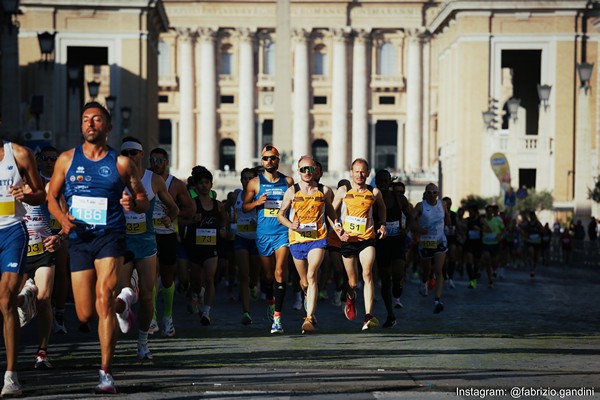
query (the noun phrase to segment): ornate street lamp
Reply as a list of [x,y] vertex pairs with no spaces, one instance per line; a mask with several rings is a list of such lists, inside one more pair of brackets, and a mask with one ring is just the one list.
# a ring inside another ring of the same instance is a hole
[[99,92],[99,88],[101,83],[96,81],[89,81],[88,83],[87,81],[88,90],[89,94],[92,99],[94,99],[98,96]]
[[38,33],[38,40],[41,52],[44,59],[44,62],[48,62],[49,58],[53,54],[55,46],[55,37],[56,33],[45,32],[41,33]]
[[511,118],[512,118],[514,124],[517,120],[518,112],[518,110],[520,106],[521,99],[511,98],[507,103],[508,110]]
[[586,94],[591,88],[589,83],[593,70],[594,64],[585,62],[583,63],[577,64],[577,69],[579,77],[581,84],[580,89],[584,89]]
[[549,106],[548,100],[549,100],[550,95],[552,86],[546,84],[542,85],[538,84],[537,87],[538,96],[540,100],[540,106],[544,106],[544,111],[546,111]]

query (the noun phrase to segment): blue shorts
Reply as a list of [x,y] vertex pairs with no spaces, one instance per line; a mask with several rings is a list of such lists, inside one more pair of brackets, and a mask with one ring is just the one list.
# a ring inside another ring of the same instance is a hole
[[126,234],[126,244],[127,250],[133,252],[135,260],[139,260],[143,259],[148,258],[157,254],[157,247],[156,236],[154,233],[150,233],[146,232],[141,234]]
[[106,231],[96,235],[84,238],[71,236],[69,239],[69,244],[70,268],[71,272],[77,272],[96,268],[93,263],[96,259],[124,257],[126,249],[125,233],[121,232],[116,232]]
[[27,230],[24,222],[21,222],[0,230],[0,273],[10,272],[22,275],[24,270],[23,266],[26,257],[29,238]]
[[283,234],[275,235],[257,235],[256,242],[257,249],[260,256],[267,257],[273,255],[275,251],[282,247],[289,247],[289,235],[287,231]]
[[292,244],[290,246],[290,251],[294,259],[299,260],[307,260],[309,252],[314,249],[326,249],[328,244],[326,237],[325,239],[309,241],[307,242]]
[[257,256],[258,252],[256,243],[256,239],[248,239],[237,235],[235,236],[234,251],[248,251],[249,255],[253,256]]

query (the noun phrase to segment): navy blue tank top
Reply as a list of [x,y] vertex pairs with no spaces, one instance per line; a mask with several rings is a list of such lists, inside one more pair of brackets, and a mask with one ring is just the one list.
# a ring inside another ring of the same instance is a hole
[[110,148],[107,154],[103,159],[96,161],[89,160],[83,153],[81,145],[75,148],[72,162],[66,174],[64,195],[71,215],[75,216],[78,229],[71,235],[75,237],[92,234],[100,234],[108,231],[125,233],[125,217],[120,201],[125,186],[122,182],[116,165],[118,155],[114,149]]

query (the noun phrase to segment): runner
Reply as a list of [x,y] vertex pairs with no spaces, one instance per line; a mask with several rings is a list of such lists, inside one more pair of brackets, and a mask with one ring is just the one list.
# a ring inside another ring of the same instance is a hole
[[280,156],[278,151],[273,145],[267,144],[261,152],[261,161],[265,172],[249,182],[242,207],[243,211],[248,213],[255,209],[257,213],[257,246],[264,272],[264,282],[260,285],[264,288],[266,295],[268,316],[273,319],[271,333],[283,333],[283,328],[281,322],[281,314],[283,302],[285,297],[287,264],[289,254],[288,229],[279,222],[277,218],[285,190],[294,184],[293,179],[278,172]]
[[436,279],[434,307],[433,312],[437,314],[444,310],[444,305],[441,301],[444,280],[443,269],[447,248],[447,241],[444,232],[444,226],[450,224],[450,217],[447,209],[443,201],[438,198],[439,192],[437,185],[430,183],[426,186],[422,201],[416,204],[414,211],[414,218],[418,223],[417,233],[420,235],[418,243],[418,250],[421,258],[422,276],[422,281],[426,284],[427,280],[430,275],[433,261],[433,273]]
[[[344,312],[348,320],[356,319],[356,288],[358,284],[358,263],[359,259],[362,266],[362,275],[364,283],[364,293],[365,315],[362,331],[379,327],[379,321],[372,314],[372,310],[374,294],[374,284],[372,274],[372,270],[375,259],[375,236],[382,240],[387,236],[386,223],[386,207],[380,191],[365,183],[369,174],[369,165],[366,160],[358,158],[352,162],[351,169],[352,182],[339,188],[334,196],[333,207],[338,213],[342,222],[337,221],[335,227],[342,226],[340,237],[342,241],[341,251],[346,272],[348,276],[348,287]],[[378,208],[377,217],[374,221],[373,212],[373,207],[376,203]]]
[[[121,155],[129,158],[135,165],[137,169],[137,177],[143,184],[150,203],[148,210],[142,213],[125,210],[126,228],[126,244],[127,250],[133,253],[132,262],[126,262],[119,273],[119,285],[122,289],[117,298],[116,310],[120,328],[122,332],[126,333],[132,328],[130,320],[132,300],[136,297],[139,302],[139,330],[137,348],[137,353],[140,360],[153,359],[153,355],[148,348],[148,332],[154,311],[153,293],[155,289],[157,273],[157,245],[153,222],[156,200],[160,199],[163,210],[165,228],[170,228],[179,213],[179,209],[168,191],[165,180],[151,171],[143,169],[142,164],[144,153],[141,142],[134,137],[129,136],[122,139]],[[134,266],[137,272],[137,287],[132,289],[132,276]],[[133,293],[136,288],[138,293]]]
[[[100,393],[116,393],[111,369],[118,331],[115,310],[116,302],[114,296],[118,283],[118,273],[122,269],[125,250],[125,221],[123,209],[142,213],[148,209],[149,203],[144,187],[137,177],[138,173],[136,166],[128,157],[119,156],[117,152],[107,145],[108,135],[112,128],[110,114],[103,106],[96,102],[90,102],[83,106],[81,127],[84,140],[83,145],[62,153],[58,158],[50,184],[47,200],[50,212],[58,219],[62,227],[62,233],[70,235],[69,250],[71,261],[71,278],[77,316],[82,323],[86,324],[97,314],[99,319],[98,330],[102,357],[99,382],[95,390]],[[59,202],[63,192],[69,208],[68,214],[62,211]],[[133,196],[124,191],[125,186],[129,188]]]
[[[4,297],[2,301],[4,306],[0,308],[4,324],[4,339],[7,366],[1,396],[21,396],[22,388],[19,382],[16,369],[20,335],[17,305],[20,284],[27,250],[28,234],[23,218],[26,213],[24,203],[34,206],[40,206],[44,201],[45,191],[36,167],[35,158],[30,150],[22,146],[3,140],[0,150],[0,291]],[[24,193],[24,182],[28,183],[31,189],[31,193]]]
[[483,249],[482,251],[481,264],[486,267],[488,278],[488,286],[493,289],[493,279],[499,264],[500,256],[500,246],[499,241],[504,236],[505,228],[503,221],[498,217],[494,216],[494,209],[493,205],[487,205],[485,210],[486,214],[482,221],[483,234],[482,239]]
[[[153,224],[156,235],[157,251],[160,279],[162,286],[163,312],[163,337],[174,337],[175,331],[172,315],[175,286],[174,282],[177,263],[177,249],[179,245],[176,230],[177,220],[170,220],[159,197],[155,204],[153,212]],[[179,218],[189,218],[196,213],[195,203],[192,199],[186,187],[185,183],[170,174],[168,168],[170,163],[167,151],[162,148],[155,148],[150,153],[150,169],[157,175],[163,178],[169,193],[179,208]],[[153,293],[154,308],[155,312],[148,333],[152,334],[159,330],[156,314],[156,288]]]
[[[330,189],[316,182],[313,177],[316,167],[313,157],[305,155],[298,162],[298,170],[302,180],[285,191],[281,209],[278,215],[278,221],[289,229],[290,251],[300,278],[300,285],[305,294],[306,308],[306,316],[302,325],[302,333],[312,333],[316,324],[315,313],[318,296],[318,270],[323,260],[327,243],[327,232],[326,215],[332,223],[337,219],[331,204]],[[342,232],[341,225],[337,224],[335,229],[338,235]],[[288,218],[286,213],[290,210]]]
[[398,191],[392,190],[392,178],[390,172],[386,170],[381,170],[376,173],[375,180],[377,187],[381,192],[386,209],[386,222],[387,238],[377,240],[376,250],[377,254],[377,264],[381,281],[381,293],[387,312],[387,318],[383,325],[384,328],[391,328],[396,325],[396,318],[394,312],[394,306],[400,303],[399,299],[402,293],[406,264],[405,260],[404,237],[401,233],[405,226],[412,226],[412,216],[409,210],[409,204],[407,198]]
[[455,284],[453,279],[457,264],[457,240],[458,222],[457,213],[451,210],[452,202],[450,197],[445,197],[441,200],[445,203],[445,206],[450,215],[450,224],[445,226],[444,231],[447,239],[448,249],[444,271],[444,275],[450,288],[455,288]]
[[464,249],[464,254],[465,268],[467,271],[469,282],[468,289],[475,289],[477,285],[479,276],[479,266],[482,250],[482,222],[477,205],[473,203],[468,206],[469,215],[466,221],[466,231]]
[[256,170],[249,168],[244,168],[241,173],[240,181],[242,185],[242,190],[238,191],[236,201],[234,205],[235,214],[235,218],[232,222],[232,228],[235,232],[235,240],[234,245],[236,262],[239,269],[240,299],[241,299],[243,312],[241,320],[242,324],[249,325],[253,322],[250,313],[250,288],[254,288],[258,281],[258,277],[260,270],[260,261],[256,244],[256,210],[246,213],[242,209],[244,196],[246,195],[248,183],[257,176]]

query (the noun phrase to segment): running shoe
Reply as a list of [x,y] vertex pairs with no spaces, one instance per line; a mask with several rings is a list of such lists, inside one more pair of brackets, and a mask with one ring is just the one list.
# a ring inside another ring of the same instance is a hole
[[54,333],[61,334],[66,334],[68,333],[66,328],[65,325],[64,317],[64,313],[62,312],[57,311],[54,316],[53,325]]
[[143,342],[138,342],[137,349],[138,359],[141,360],[152,360],[153,356],[151,352],[148,347],[148,343],[147,341]]
[[444,306],[442,302],[440,301],[436,301],[434,307],[433,313],[435,314],[439,314],[440,312],[444,310]]
[[326,290],[322,290],[318,292],[318,300],[328,300],[329,298]]
[[46,352],[42,350],[39,350],[35,357],[36,361],[34,367],[35,369],[44,370],[49,369],[53,369],[52,365],[49,361]]
[[340,291],[335,291],[334,296],[332,301],[332,305],[339,307],[342,304],[341,299],[342,292]]
[[419,287],[419,293],[423,296],[427,296],[428,294],[428,288],[427,283],[422,283]]
[[203,326],[208,326],[211,324],[210,317],[204,313],[202,313],[200,320],[200,321]]
[[302,334],[309,334],[314,332],[314,326],[311,315],[305,318],[301,328],[302,330]]
[[386,320],[382,326],[384,327],[382,328],[391,328],[395,326],[397,322],[395,317],[393,316],[388,316]]
[[453,280],[452,279],[448,279],[448,283],[447,281],[449,287],[451,288],[455,288],[455,284]]
[[379,321],[375,317],[368,313],[365,317],[364,323],[362,329],[364,331],[372,329],[379,327]]
[[473,279],[469,281],[469,284],[468,288],[471,289],[475,289],[477,286],[477,279]]
[[4,385],[1,392],[1,397],[17,397],[22,395],[22,388],[18,381],[17,377],[13,378],[4,376]]
[[148,334],[152,335],[157,332],[159,331],[159,327],[155,319],[152,319],[148,330]]
[[356,317],[356,309],[355,304],[356,298],[353,299],[347,298],[345,308],[344,306],[344,311],[345,315],[348,320],[354,320]]
[[400,302],[400,298],[393,298],[393,304],[394,308],[398,309],[403,308],[403,304]]
[[134,296],[131,304],[136,304],[139,298],[139,276],[137,270],[138,269],[133,269],[132,275],[130,279],[131,289],[133,290]]
[[271,329],[271,333],[273,334],[274,333],[283,334],[284,332],[281,322],[281,321],[280,317],[274,317],[273,322]]
[[200,308],[198,294],[194,291],[191,296],[190,302],[189,302],[187,306],[188,312],[194,315],[199,313]]
[[271,300],[271,302],[267,302],[267,315],[270,320],[273,321],[274,319],[275,305],[274,300]]
[[249,314],[250,313],[246,312],[242,315],[241,322],[244,325],[248,325],[252,324],[252,319]]
[[128,287],[123,288],[119,297],[125,304],[125,308],[123,312],[116,314],[121,332],[128,333],[132,328],[135,323],[135,315],[131,309],[131,306],[134,294],[132,289]]
[[36,316],[37,312],[36,305],[36,301],[38,293],[38,290],[34,283],[33,279],[29,278],[26,282],[24,286],[19,295],[23,297],[23,305],[18,308],[18,312],[19,316],[20,326],[23,327],[30,322],[32,318]]
[[162,334],[163,337],[167,337],[171,338],[175,336],[175,330],[172,317],[164,317],[163,320],[164,330]]
[[428,289],[433,289],[436,285],[436,280],[433,276],[427,283]]
[[98,394],[115,394],[117,393],[114,382],[113,378],[111,374],[107,373],[100,369],[99,374],[99,382],[94,391]]

